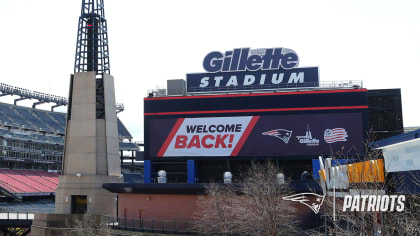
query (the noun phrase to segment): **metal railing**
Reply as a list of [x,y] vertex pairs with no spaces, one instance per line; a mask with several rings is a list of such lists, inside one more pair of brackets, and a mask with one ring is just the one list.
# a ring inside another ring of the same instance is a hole
[[116,103],[116,107],[117,113],[124,111],[125,107],[124,109],[124,104],[120,103]]
[[61,105],[67,105],[68,103],[67,98],[50,94],[34,91],[2,83],[0,83],[0,92],[3,94],[11,95],[15,95],[29,99],[35,99],[41,101],[55,103]]
[[348,80],[344,81],[326,81],[318,83],[313,83],[309,82],[296,84],[282,84],[260,85],[238,86],[202,88],[187,88],[185,93],[175,93],[179,90],[174,91],[170,89],[163,89],[163,88],[148,90],[147,95],[149,97],[156,97],[179,96],[193,96],[202,95],[206,94],[211,95],[231,93],[247,93],[251,92],[255,93],[291,91],[296,90],[302,90],[306,91],[328,89],[356,89],[363,88],[363,82],[360,80]]
[[30,213],[26,212],[27,213],[15,212],[8,212],[4,213],[0,213],[0,220],[33,220],[34,218],[34,213]]
[[183,221],[165,220],[140,219],[131,218],[114,217],[106,217],[106,221],[108,225],[114,229],[123,230],[133,231],[148,232],[158,233],[175,234],[181,234],[185,235],[192,234],[197,234],[197,231],[194,231],[192,222]]
[[[16,101],[18,101],[26,99],[34,99],[39,101],[40,102],[34,104],[49,103],[54,103],[57,105],[53,107],[63,106],[67,106],[68,104],[68,98],[60,96],[44,93],[30,90],[2,83],[0,83],[0,96],[11,95],[19,96],[21,98],[15,100],[15,104],[16,106]],[[124,104],[120,103],[116,103],[116,107],[117,113],[120,112],[124,111]],[[35,108],[34,105],[33,108]]]

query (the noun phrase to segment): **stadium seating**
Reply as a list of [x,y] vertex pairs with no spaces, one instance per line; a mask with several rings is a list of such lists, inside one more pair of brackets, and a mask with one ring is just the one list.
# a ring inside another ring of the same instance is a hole
[[66,123],[66,118],[64,113],[59,113],[53,112],[49,114],[53,118],[58,122],[61,127],[65,127]]
[[18,187],[13,185],[13,184],[7,182],[6,179],[3,179],[1,173],[0,176],[0,187],[11,193],[15,192],[16,193],[22,192],[24,191],[18,188]]
[[52,136],[46,136],[46,137],[49,141],[49,143],[54,144],[64,144],[64,139],[62,137]]
[[118,120],[118,127],[119,135],[125,139],[133,139],[130,133],[129,132],[119,119]]
[[33,110],[33,111],[39,118],[41,120],[47,124],[50,128],[51,126],[52,130],[54,130],[60,132],[64,132],[64,126],[59,123],[52,118],[52,117],[48,115],[48,112],[39,110]]
[[[65,130],[66,122],[66,114],[64,113],[53,112],[42,110],[34,109],[26,107],[17,106],[10,104],[0,103],[0,124],[5,124],[21,128],[38,130],[39,131],[48,131],[53,133],[64,134]],[[119,119],[117,121],[119,136],[125,139],[134,139],[129,132]],[[30,137],[15,136],[24,140],[30,140]],[[56,138],[53,142],[60,143],[64,143],[63,141],[59,142]],[[46,138],[45,142],[49,142]],[[37,140],[36,136],[34,140]]]
[[144,183],[144,175],[140,173],[136,174],[134,174],[124,173],[124,183]]
[[126,143],[120,142],[119,144],[119,148],[125,150],[129,149],[133,149],[137,150],[138,149],[137,145],[136,145],[133,143]]
[[7,130],[3,129],[0,129],[0,136],[1,136],[5,137],[3,136],[10,137],[12,136],[12,133]]
[[16,187],[15,188],[17,193],[18,192],[29,192],[27,193],[37,192],[37,190],[28,185],[17,180],[11,177],[3,170],[1,170],[0,175],[0,180],[2,183],[6,183],[10,186]]
[[42,120],[41,120],[37,117],[35,117],[33,113],[30,112],[30,108],[16,106],[12,107],[21,114],[20,115],[26,119],[26,123],[27,122],[33,127],[44,130],[52,130],[44,124]]
[[40,130],[53,132],[64,133],[65,125],[65,113],[58,113],[40,110],[8,104],[0,103],[0,123],[16,126],[24,128],[31,128],[36,130]]
[[[25,184],[30,186],[40,192],[54,192],[56,188],[52,187],[48,187],[45,183],[46,181],[40,177],[35,175],[28,171],[22,170],[18,171],[14,170],[4,170],[4,173],[13,178]],[[39,177],[41,178],[37,178],[37,177]]]
[[41,177],[47,181],[51,182],[51,183],[55,184],[55,189],[56,187],[57,186],[59,181],[58,176],[60,176],[56,173],[50,172],[45,172],[31,171],[33,172],[37,175]]
[[47,192],[55,191],[56,188],[58,183],[58,175],[55,177],[49,177],[49,179],[43,177],[44,173],[48,173],[46,172],[31,171],[27,170],[29,171],[21,171],[22,173],[23,174],[29,178],[30,178],[37,182],[42,184],[42,185],[47,187],[50,191]]
[[0,113],[0,122],[4,123],[13,124],[15,123],[8,117],[9,116],[5,114],[1,108]]
[[[7,165],[10,163],[3,163],[2,168],[21,168],[27,170],[9,169],[0,169],[0,192],[6,197],[0,197],[0,212],[39,212],[50,213],[55,212],[54,194],[59,181],[59,175],[54,172],[36,171],[30,169],[38,169],[41,164],[50,168],[50,163],[55,163],[52,165],[61,165],[60,161],[63,154],[64,137],[66,125],[66,113],[53,112],[8,104],[0,103],[0,138],[3,140],[0,145],[1,149],[0,154],[3,162],[8,162],[22,165]],[[132,139],[131,135],[118,118],[118,124],[119,137],[123,139]],[[119,147],[123,150],[135,150],[139,147],[132,143],[125,143],[121,142]],[[56,170],[61,168],[54,167],[50,169]],[[17,197],[22,201],[14,201]],[[34,166],[27,165],[33,162]],[[132,180],[136,177],[132,175]],[[39,166],[35,168],[35,164]]]
[[35,128],[37,127],[33,127],[28,121],[23,118],[22,117],[22,116],[17,110],[12,107],[14,106],[9,105],[8,107],[7,105],[3,111],[3,115],[4,113],[9,119],[10,120],[14,122],[14,124],[20,127],[31,128]]
[[0,202],[0,212],[28,212],[32,213],[36,212],[45,213],[54,213],[55,211],[55,206],[54,201],[38,200],[34,200],[30,201],[16,201],[4,202]]
[[56,190],[58,183],[58,174],[39,171],[19,170],[0,169],[0,188],[2,188],[13,194],[14,193],[52,193]]

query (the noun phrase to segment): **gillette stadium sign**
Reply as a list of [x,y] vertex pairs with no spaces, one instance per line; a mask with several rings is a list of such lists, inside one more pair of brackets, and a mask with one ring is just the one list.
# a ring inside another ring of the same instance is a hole
[[318,67],[314,67],[298,68],[299,62],[299,57],[293,50],[286,48],[271,48],[261,49],[239,48],[224,53],[217,51],[211,52],[204,57],[203,66],[208,73],[201,73],[187,74],[187,92],[223,91],[263,89],[290,88],[313,87],[319,87]]

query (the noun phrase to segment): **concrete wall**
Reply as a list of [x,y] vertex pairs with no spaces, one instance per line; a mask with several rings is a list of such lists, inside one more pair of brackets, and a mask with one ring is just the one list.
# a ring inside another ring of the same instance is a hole
[[185,95],[186,93],[186,81],[182,79],[176,79],[174,80],[167,80],[167,93],[169,96],[178,95]]
[[420,139],[413,139],[413,140],[391,145],[383,148],[383,153],[385,162],[385,166],[386,172],[394,172],[413,171],[420,170]]
[[[141,210],[141,218],[148,220],[163,220],[186,221],[193,221],[199,218],[197,214],[199,207],[197,203],[199,196],[209,198],[205,195],[169,194],[120,194],[118,196],[118,217],[139,219]],[[296,209],[296,218],[303,228],[306,229],[317,227],[322,225],[323,221],[320,217],[321,211],[319,214],[315,214],[309,207],[298,202],[289,201],[288,204],[293,205]],[[314,202],[315,198],[316,197],[310,196],[307,198]],[[337,209],[341,206],[339,205]]]
[[75,73],[73,80],[71,111],[71,119],[67,121],[65,147],[63,165],[63,172],[60,177],[59,184],[56,191],[56,213],[71,214],[71,203],[72,195],[87,195],[87,213],[92,214],[103,214],[112,216],[116,216],[116,194],[110,192],[102,188],[103,183],[122,183],[119,153],[118,134],[116,110],[114,84],[114,80],[112,76],[105,74],[103,79],[104,83],[105,119],[96,119],[96,72]]
[[197,210],[197,202],[199,195],[164,194],[118,194],[118,217],[136,218],[140,218],[140,210],[141,212],[141,218],[146,219],[168,220],[187,221],[192,221],[194,218],[194,214]]
[[63,165],[63,175],[76,175],[76,173],[80,173],[84,175],[96,175],[96,115],[96,83],[95,72],[86,72],[84,73],[75,73],[73,81],[73,88],[71,114],[71,120],[67,121],[65,145]]
[[[106,173],[110,176],[117,176],[117,177],[121,175],[121,171],[119,151],[118,129],[117,124],[116,105],[115,98],[114,79],[111,75],[104,74],[104,85],[105,107],[105,124],[104,131],[105,129],[106,146],[107,168]],[[98,153],[97,156],[98,159],[97,164],[98,166],[100,162],[105,162]],[[99,134],[97,129],[97,136],[99,137],[103,134]]]
[[83,175],[106,175],[119,177],[121,173],[119,155],[117,120],[114,85],[114,80],[112,76],[105,74],[104,79],[105,117],[105,119],[96,119],[96,79],[95,72],[84,72],[74,74],[71,114],[71,119],[67,122],[66,134],[64,164],[63,175],[75,175],[79,173]]

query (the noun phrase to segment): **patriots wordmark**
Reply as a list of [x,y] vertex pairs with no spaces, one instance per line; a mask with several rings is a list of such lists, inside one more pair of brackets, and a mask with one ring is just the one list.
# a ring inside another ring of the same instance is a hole
[[262,133],[262,135],[266,135],[275,137],[280,139],[286,144],[288,144],[290,138],[292,134],[292,131],[287,130],[283,129],[277,129],[273,130]]
[[316,194],[314,193],[299,193],[301,194],[296,194],[281,198],[284,200],[299,202],[307,206],[314,211],[315,214],[319,214],[318,213],[324,201],[325,196]]

